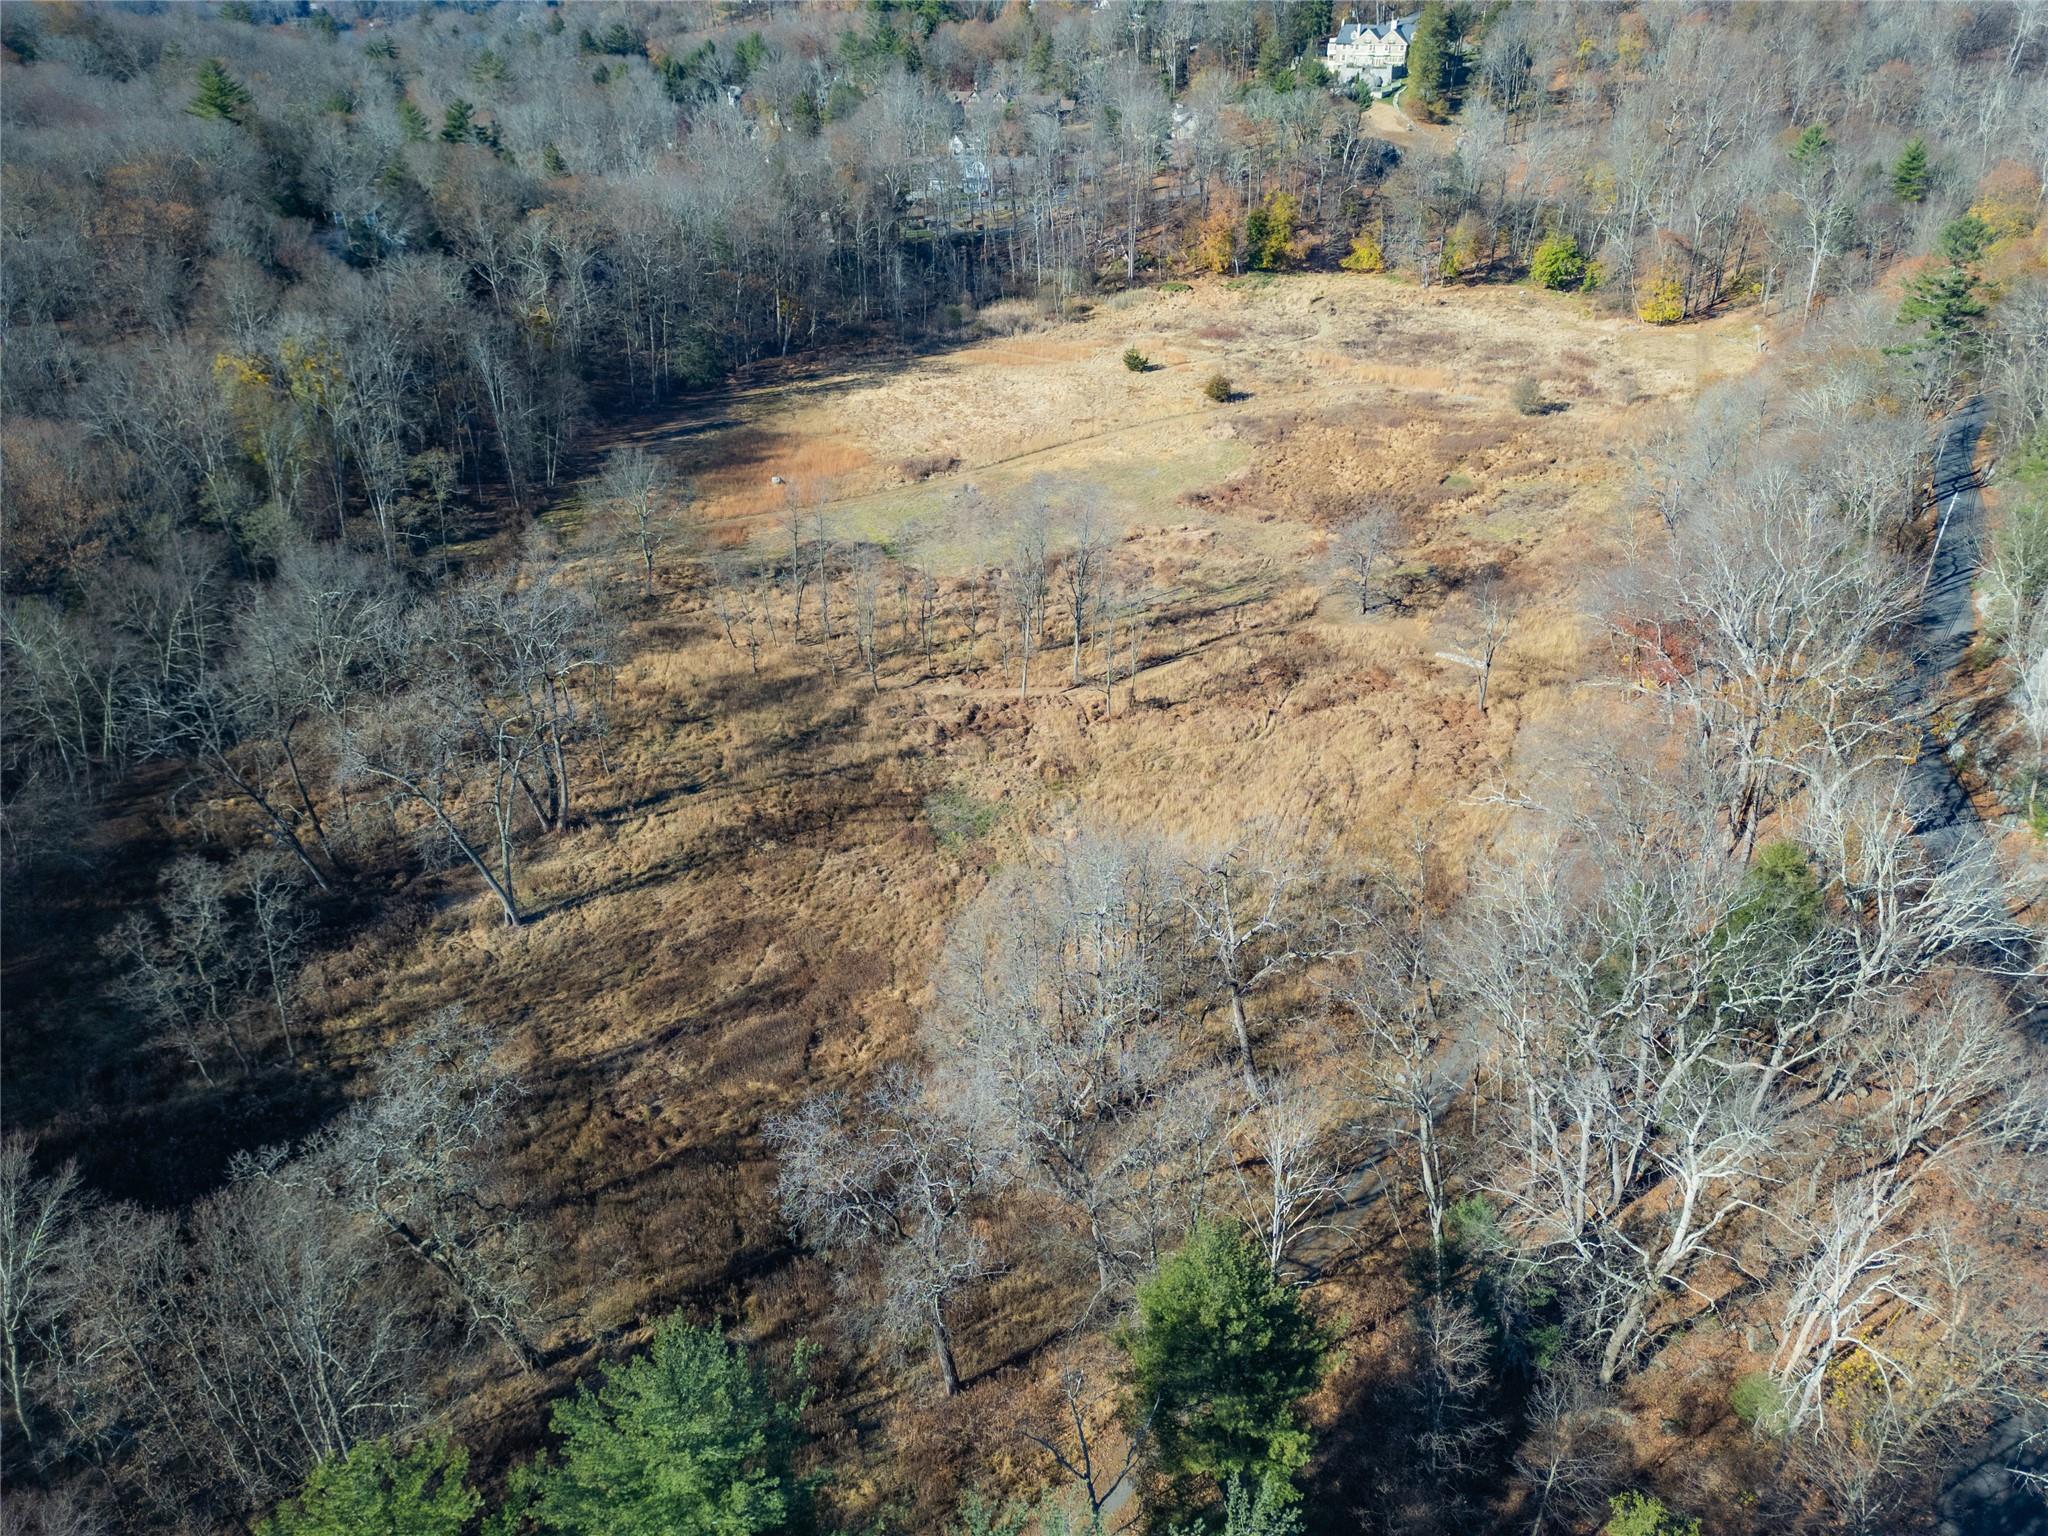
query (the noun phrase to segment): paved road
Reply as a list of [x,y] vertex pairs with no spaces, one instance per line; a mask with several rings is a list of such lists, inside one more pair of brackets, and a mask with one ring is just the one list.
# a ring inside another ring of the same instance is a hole
[[[1975,634],[1974,581],[1984,541],[1984,509],[1974,461],[1987,413],[1981,397],[1972,399],[1944,423],[1937,442],[1931,478],[1939,514],[1939,541],[1923,571],[1923,589],[1909,631],[1913,664],[1901,710],[1920,710],[1942,699]],[[1936,856],[1950,858],[1983,835],[1976,813],[1947,756],[1947,744],[1929,731],[1909,776],[1908,791],[1917,829]]]
[[[1984,508],[1974,461],[1987,415],[1980,396],[1950,416],[1940,429],[1931,480],[1940,514],[1940,539],[1924,572],[1925,586],[1910,628],[1913,657],[1909,705],[1938,704],[1950,687],[1950,677],[1965,655],[1975,633],[1974,582],[1984,543]],[[1973,1466],[1951,1482],[1938,1501],[1940,1536],[2048,1536],[2048,1502],[2010,1475],[2015,1466],[2048,1475],[2048,1441],[2028,1441],[2027,1426],[2016,1416],[1995,1428]],[[1978,851],[1985,838],[1985,830],[1946,753],[1946,743],[1930,730],[1909,776],[1908,793],[1917,828],[1928,850],[1943,860]]]
[[2016,1418],[2006,1421],[1993,1436],[1980,1463],[1950,1485],[1938,1501],[1938,1536],[2048,1536],[2048,1501],[2039,1490],[2023,1486],[2011,1475],[2011,1467],[2023,1467],[2036,1476],[2048,1477],[2048,1441],[2036,1440],[2028,1445],[2026,1426]]

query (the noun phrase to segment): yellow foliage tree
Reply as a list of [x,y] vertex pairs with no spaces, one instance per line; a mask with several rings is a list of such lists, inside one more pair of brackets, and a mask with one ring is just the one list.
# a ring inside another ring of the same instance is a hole
[[2037,225],[2042,199],[2042,184],[2029,169],[2012,161],[2002,161],[1991,169],[1980,182],[1968,211],[1989,227],[1994,242],[2020,238],[2032,232]]
[[1289,192],[1280,191],[1274,193],[1248,215],[1245,222],[1245,246],[1248,262],[1253,268],[1263,271],[1279,270],[1299,259],[1303,251],[1296,234],[1298,211],[1296,200]]
[[1470,214],[1460,218],[1446,235],[1439,263],[1439,275],[1446,280],[1454,279],[1470,270],[1478,260],[1483,237],[1487,232],[1485,226]]
[[1234,271],[1240,256],[1240,238],[1243,227],[1242,215],[1234,199],[1214,198],[1211,202],[1209,210],[1196,226],[1189,253],[1192,264],[1199,270],[1217,274]]
[[258,464],[264,462],[265,427],[274,413],[276,403],[272,392],[273,378],[266,359],[258,355],[223,352],[216,355],[213,365],[215,383],[239,428],[243,450]]
[[265,360],[256,356],[222,352],[215,356],[213,370],[217,382],[232,400],[232,392],[241,389],[266,389],[270,382],[270,376],[265,366]]
[[1622,68],[1632,71],[1638,69],[1649,52],[1649,41],[1638,18],[1625,17],[1616,37],[1615,46],[1616,61]]
[[1358,272],[1379,272],[1385,269],[1384,249],[1381,242],[1374,233],[1368,230],[1361,230],[1352,240],[1349,253],[1338,262],[1343,269]]
[[1675,324],[1685,318],[1683,287],[1678,276],[1667,268],[1661,268],[1646,277],[1638,291],[1637,312],[1639,319],[1647,323],[1659,325]]
[[334,349],[324,341],[287,337],[279,346],[279,359],[287,391],[298,405],[316,411],[325,411],[339,399],[344,385],[344,376]]

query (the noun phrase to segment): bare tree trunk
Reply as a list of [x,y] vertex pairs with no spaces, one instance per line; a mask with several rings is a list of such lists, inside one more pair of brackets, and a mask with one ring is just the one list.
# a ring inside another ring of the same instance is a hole
[[1019,615],[1020,635],[1020,700],[1029,700],[1029,668],[1031,652],[1032,621],[1028,605],[1020,605]]
[[1255,1070],[1252,1047],[1249,1037],[1248,1024],[1240,989],[1233,985],[1229,992],[1230,1015],[1240,1051],[1243,1081],[1247,1093],[1255,1103],[1258,1098],[1258,1082]]
[[223,751],[214,750],[209,755],[224,777],[252,803],[263,816],[272,836],[291,851],[318,887],[324,891],[331,889],[329,883],[295,832],[279,811],[256,786],[234,769]]
[[1602,1385],[1612,1384],[1632,1341],[1642,1324],[1645,1313],[1645,1299],[1639,1295],[1631,1304],[1611,1335],[1603,1351],[1598,1376]]
[[944,1394],[949,1397],[958,1394],[961,1385],[949,1327],[944,1317],[942,1304],[934,1299],[931,1310],[931,1327],[933,1347],[942,1378]]
[[484,860],[455,823],[439,805],[415,792],[417,798],[421,798],[456,845],[481,876],[493,895],[499,902],[507,927],[518,928],[524,924],[510,886],[501,884]]
[[280,741],[291,775],[295,790],[306,812],[318,843],[331,867],[344,876],[351,873],[347,864],[334,853],[328,840],[321,819],[306,787],[291,739],[291,727],[280,732]]

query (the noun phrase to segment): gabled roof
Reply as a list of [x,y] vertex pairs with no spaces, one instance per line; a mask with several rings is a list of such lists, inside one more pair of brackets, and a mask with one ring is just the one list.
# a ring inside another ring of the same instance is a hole
[[1333,41],[1341,45],[1348,45],[1371,41],[1385,41],[1397,35],[1404,42],[1411,39],[1420,13],[1416,13],[1382,23],[1369,23],[1347,22],[1340,26]]

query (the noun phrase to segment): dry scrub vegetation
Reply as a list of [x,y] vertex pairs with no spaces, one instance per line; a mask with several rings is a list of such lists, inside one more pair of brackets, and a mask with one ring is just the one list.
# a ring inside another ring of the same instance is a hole
[[2039,1030],[2048,691],[2048,325],[2041,170],[2048,45],[2042,5],[1422,5],[1397,106],[1325,70],[1326,1],[339,5],[0,7],[6,215],[0,579],[0,911],[8,1008],[0,1174],[0,1418],[9,1536],[330,1536],[436,1484],[431,1536],[1400,1533],[1855,1533],[1963,1524],[2048,1470],[2048,1047]]
[[[1887,1511],[1928,1442],[1808,1336],[1827,1310],[1794,1284],[1862,1230],[1831,1179],[1882,1206],[1868,1232],[1943,1209],[1972,1240],[1884,1283],[1977,1307],[1986,1253],[2033,1262],[2010,1222],[2030,1063],[1968,953],[2015,977],[2007,894],[1978,850],[1929,880],[1882,762],[1913,728],[1877,642],[1908,590],[1882,540],[1914,539],[1916,418],[1887,404],[1827,420],[1837,367],[1872,350],[1853,319],[1772,368],[1799,410],[1760,412],[1747,323],[1659,331],[1594,315],[1576,298],[1329,275],[1127,294],[1047,334],[990,336],[932,355],[754,368],[729,392],[611,424],[533,526],[464,552],[489,575],[412,609],[363,575],[358,627],[404,612],[405,668],[318,760],[348,792],[298,829],[308,876],[360,856],[385,890],[276,993],[290,1059],[253,1076],[246,1142],[295,1141],[301,1161],[239,1161],[234,1190],[313,1167],[364,1216],[404,1189],[408,1251],[452,1266],[432,1327],[463,1330],[431,1392],[489,1483],[535,1447],[550,1404],[673,1312],[719,1319],[772,1360],[821,1345],[808,1421],[836,1520],[938,1529],[971,1493],[1037,1495],[1053,1475],[1047,1426],[1083,1424],[1108,1467],[1129,1449],[1109,1325],[1195,1203],[1246,1216],[1273,1268],[1304,1283],[1338,1348],[1316,1392],[1315,1519],[1577,1518],[1628,1483],[1735,1511],[1767,1480],[1778,1512],[1850,1497]],[[943,1300],[921,1318],[912,1242],[876,1249],[820,1191],[852,1150],[1000,1136],[1005,1108],[975,1052],[971,988],[1031,922],[1092,912],[1084,884],[1186,910],[1127,1015],[1161,1031],[1118,1046],[1144,1113],[1102,1112],[1074,1190],[1012,1151],[961,1165],[932,1230]],[[258,841],[261,805],[220,753],[212,781],[138,782],[96,836],[139,857],[113,883],[65,898],[79,925],[147,900],[168,849]],[[1983,1330],[1942,1334],[1935,1301],[1880,1315],[1953,1396],[1925,1409],[1951,1454],[2029,1370],[2023,1286],[1993,1280]],[[149,1144],[209,1133],[176,1096],[136,1092],[116,1111],[51,1118],[43,1145],[114,1188],[149,1191]],[[1808,674],[1700,672],[1723,562],[1735,596],[1776,591]],[[526,701],[509,734],[534,745],[442,791],[406,778],[438,711],[493,724],[500,692]],[[379,1160],[378,1129],[468,1107],[469,1124],[396,1144],[464,1147],[455,1172],[520,1220],[463,1229],[443,1187]],[[1629,1162],[1597,1217],[1558,1226],[1540,1126],[1595,1126]],[[1280,891],[1286,958],[1219,1002],[1214,892],[1256,904]],[[1747,923],[1800,935],[1788,1018],[1730,1000],[1723,957]],[[1743,1381],[1747,1415],[1853,1413],[1896,1439],[1757,1440],[1728,1396]],[[1782,491],[1842,461],[1828,433],[1863,434],[1842,504],[1869,496],[1861,539],[1827,500]],[[97,963],[180,985],[150,928],[127,924]],[[155,899],[165,921],[203,924],[209,866],[180,860]],[[1596,1029],[1640,983],[1663,1087],[1648,1096],[1630,1025]],[[1753,442],[1769,449],[1739,495],[1686,477]],[[41,997],[107,983],[91,958],[52,948]],[[202,1075],[240,1026],[172,1031]],[[279,603],[338,568],[313,555],[280,570]],[[1119,1178],[1114,1231],[1075,1211]],[[1814,1034],[1829,1007],[1858,1022],[1849,1043]],[[1513,1453],[1494,1412],[1526,1386]],[[342,1346],[382,1361],[392,1321]],[[277,1496],[261,1468],[238,1474],[252,1503]],[[1518,410],[1515,385],[1534,377],[1549,409]],[[1833,729],[1865,756],[1829,758]]]
[[[454,871],[444,896],[318,964],[307,989],[338,1052],[368,1057],[438,1006],[485,999],[530,1090],[511,1122],[515,1173],[546,1194],[561,1355],[547,1375],[503,1379],[471,1400],[477,1433],[533,1423],[528,1405],[639,1321],[682,1301],[730,1315],[760,1337],[832,1336],[832,1278],[824,1261],[790,1252],[761,1125],[823,1088],[856,1090],[908,1055],[947,924],[997,866],[1080,819],[1204,843],[1235,835],[1250,808],[1297,825],[1343,862],[1404,861],[1424,845],[1450,870],[1500,818],[1472,797],[1504,779],[1526,730],[1605,706],[1622,729],[1636,711],[1588,685],[1604,666],[1584,587],[1626,534],[1627,445],[1655,413],[1684,410],[1705,369],[1746,366],[1748,338],[1733,327],[1674,334],[1589,317],[1573,301],[1491,291],[1434,299],[1387,279],[1319,277],[1123,300],[1051,339],[989,340],[940,357],[786,380],[771,372],[677,423],[635,423],[623,440],[669,455],[715,545],[772,554],[792,500],[836,539],[931,551],[942,582],[968,576],[1022,498],[1087,490],[1100,498],[1118,574],[1160,596],[1135,678],[1073,685],[1059,612],[1024,701],[987,620],[971,645],[956,611],[931,677],[885,598],[879,692],[861,672],[852,639],[764,644],[754,667],[722,634],[703,567],[664,557],[654,604],[633,609],[603,760],[582,824],[545,840],[522,875],[536,923],[508,932]],[[950,1510],[956,1476],[1036,1476],[1036,1456],[1010,1432],[1020,1394],[1049,1390],[1044,1349],[1064,1325],[1060,1303],[1021,1274],[980,1296],[960,1332],[967,1400],[937,1413],[913,1363],[863,1354],[838,1406],[875,1473],[874,1500],[915,1499],[921,1520]],[[1331,525],[1368,499],[1399,514],[1398,600],[1360,619],[1326,560]],[[1470,672],[1434,658],[1461,643],[1469,587],[1484,575],[1511,592],[1513,620],[1482,716]],[[1354,1329],[1355,1371],[1404,1290],[1371,1264],[1341,1271],[1332,1302]],[[1509,382],[1562,356],[1546,384],[1570,411],[1525,419],[1508,404]],[[1241,381],[1242,400],[1218,410],[1194,386],[1214,365]],[[922,454],[958,458],[956,469],[904,486],[892,466]],[[1118,359],[1133,340],[1162,365],[1132,377]],[[624,564],[605,577],[630,595],[638,576]],[[966,834],[933,809],[971,807]]]

